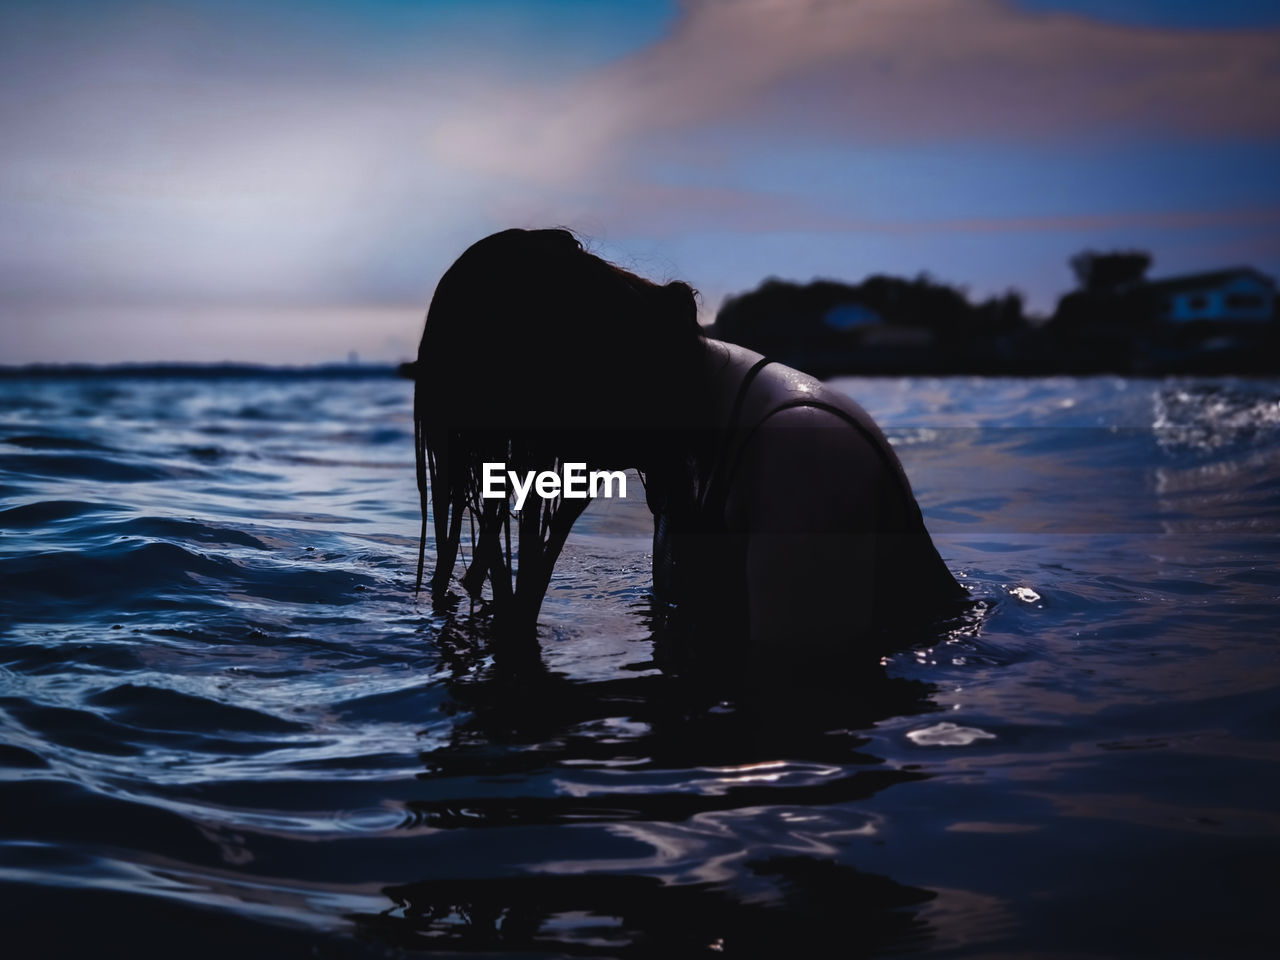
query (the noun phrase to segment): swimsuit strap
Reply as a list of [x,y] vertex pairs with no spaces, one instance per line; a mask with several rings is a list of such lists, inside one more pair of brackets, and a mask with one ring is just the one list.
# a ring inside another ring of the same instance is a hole
[[712,490],[716,488],[718,479],[729,459],[729,453],[734,437],[734,433],[744,405],[747,393],[754,380],[765,366],[772,362],[768,357],[762,357],[750,367],[740,383],[723,432],[723,438],[714,462],[715,466],[696,500],[699,508],[704,507]]
[[[728,499],[728,490],[744,457],[746,447],[764,422],[774,415],[788,409],[807,407],[821,409],[836,416],[852,427],[866,440],[891,476],[898,477],[910,488],[901,467],[892,453],[868,427],[844,409],[821,400],[809,398],[798,398],[780,403],[761,416],[750,429],[744,432],[727,470],[718,469],[724,464],[719,462],[714,478],[719,481],[714,501],[709,490],[704,502],[715,504],[716,516],[721,516]],[[908,495],[904,499],[908,518],[911,514],[910,506],[915,506],[915,514],[920,513],[913,496]]]
[[727,422],[727,429],[732,430],[736,425],[746,398],[749,388],[756,377],[765,366],[772,362],[769,358],[763,357],[750,367],[740,384],[736,397]]
[[893,474],[897,474],[901,469],[871,430],[845,410],[833,404],[820,400],[808,398],[797,398],[780,404],[772,408],[745,434],[743,442],[739,445],[729,477],[734,475],[743,457],[746,446],[766,420],[778,413],[788,409],[807,407],[821,409],[838,417],[854,428],[871,445],[884,466]]

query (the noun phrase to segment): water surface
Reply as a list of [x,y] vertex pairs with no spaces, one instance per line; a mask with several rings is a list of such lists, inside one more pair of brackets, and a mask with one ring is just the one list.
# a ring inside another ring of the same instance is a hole
[[1275,640],[1280,578],[1280,382],[1085,378],[839,380],[886,428],[908,471],[941,552],[977,601],[974,614],[929,645],[892,656],[884,691],[829,730],[758,715],[692,690],[656,666],[647,615],[650,523],[641,498],[593,504],[568,545],[542,616],[540,665],[496,659],[466,607],[436,613],[412,594],[418,520],[412,468],[411,385],[388,378],[128,378],[0,380],[0,881],[10,938],[34,937],[50,955],[96,955],[106,941],[133,955],[384,956],[419,950],[546,957],[803,955],[833,939],[846,955],[1177,957],[1275,955],[1272,866],[1280,852],[1280,658]]

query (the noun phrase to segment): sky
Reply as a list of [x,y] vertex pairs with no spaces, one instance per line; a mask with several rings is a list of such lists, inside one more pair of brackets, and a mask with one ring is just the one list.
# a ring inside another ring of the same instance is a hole
[[469,243],[507,226],[569,226],[597,253],[656,280],[685,279],[700,291],[706,321],[726,296],[752,289],[766,278],[860,280],[871,273],[928,274],[980,297],[1019,289],[1032,312],[1048,313],[1073,283],[1067,260],[1080,249],[1148,249],[1156,277],[1246,263],[1280,277],[1280,5],[1267,0],[948,0],[464,0],[7,0],[0,20],[0,362],[239,361],[297,363],[404,360],[412,355],[437,278]]

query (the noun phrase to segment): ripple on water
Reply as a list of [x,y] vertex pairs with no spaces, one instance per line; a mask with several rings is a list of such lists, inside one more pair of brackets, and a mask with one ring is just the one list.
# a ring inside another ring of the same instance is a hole
[[0,511],[0,528],[21,529],[29,529],[46,526],[57,521],[67,520],[96,513],[112,512],[116,508],[109,504],[70,500],[50,500],[11,507]]
[[167,689],[126,683],[90,696],[85,700],[89,705],[106,708],[117,721],[145,729],[169,729],[175,717],[182,717],[184,728],[196,732],[238,732],[256,734],[284,733],[305,730],[307,726],[259,711],[227,704]]

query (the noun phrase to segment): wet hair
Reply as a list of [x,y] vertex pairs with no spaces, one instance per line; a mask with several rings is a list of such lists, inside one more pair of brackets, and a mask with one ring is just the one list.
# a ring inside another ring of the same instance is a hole
[[481,498],[481,464],[500,461],[516,472],[558,470],[567,459],[618,470],[654,436],[674,428],[687,413],[700,353],[695,294],[685,283],[656,284],[589,253],[569,230],[511,230],[492,235],[469,247],[441,277],[429,307],[417,358],[414,411],[417,478],[422,515],[417,580],[422,585],[429,506],[434,520],[436,561],[430,584],[435,601],[447,596],[459,554],[464,521],[470,525],[472,550],[462,584],[473,600],[481,600],[486,580],[490,586],[494,628],[500,632],[531,633],[556,559],[573,523],[589,500],[529,497],[517,519],[513,564],[512,512],[507,500]]

